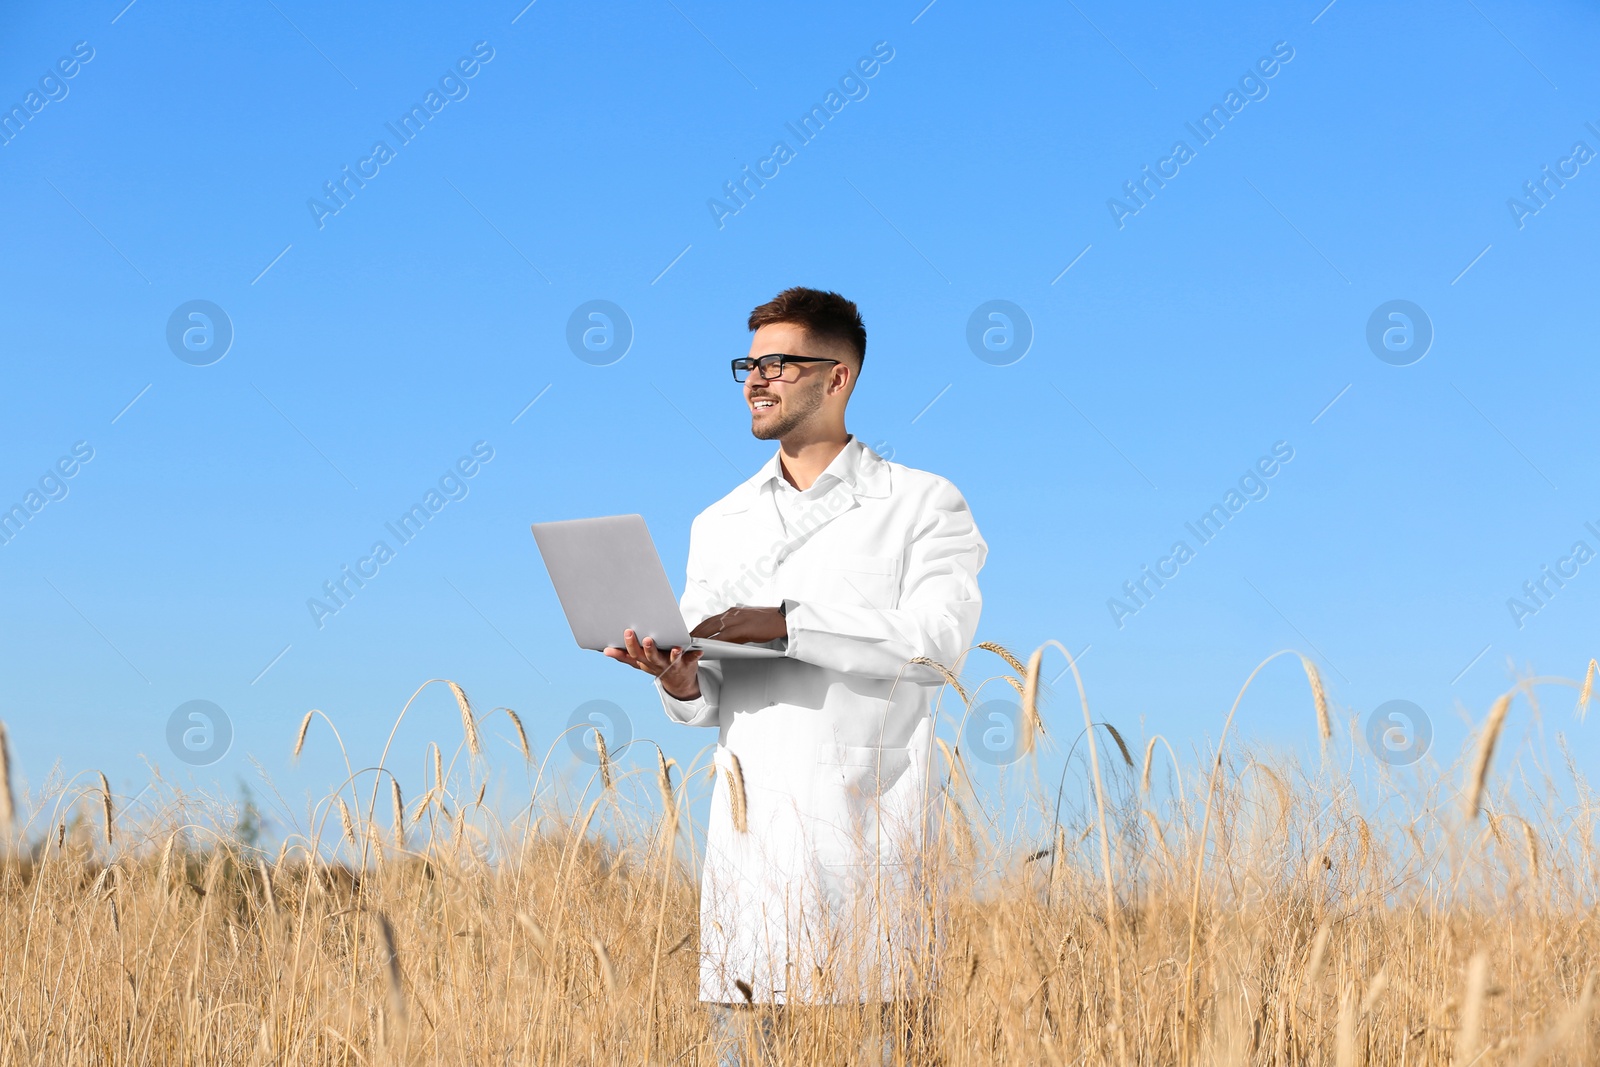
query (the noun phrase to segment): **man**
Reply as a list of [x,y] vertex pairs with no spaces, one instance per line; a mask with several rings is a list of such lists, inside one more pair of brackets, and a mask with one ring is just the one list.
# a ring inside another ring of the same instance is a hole
[[866,332],[855,304],[832,292],[793,287],[752,311],[747,324],[754,334],[748,356],[733,362],[757,439],[779,441],[777,453],[758,473],[700,514],[693,522],[682,611],[695,636],[782,648],[784,657],[702,661],[700,652],[659,648],[630,631],[610,656],[656,676],[667,716],[685,725],[718,727],[717,779],[708,826],[702,889],[700,999],[714,1005],[874,1003],[905,996],[906,965],[921,936],[917,859],[932,809],[929,794],[934,708],[942,677],[910,661],[923,657],[956,669],[974,637],[982,603],[976,579],[988,549],[961,494],[943,477],[887,462],[846,431],[845,410],[865,360]]

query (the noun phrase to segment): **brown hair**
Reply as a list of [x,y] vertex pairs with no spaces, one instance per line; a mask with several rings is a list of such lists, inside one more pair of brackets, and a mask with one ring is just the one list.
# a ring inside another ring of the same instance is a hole
[[748,328],[753,331],[770,324],[787,323],[801,326],[814,338],[842,343],[853,351],[859,364],[865,361],[866,330],[856,304],[834,292],[791,286],[768,302],[753,308],[748,320]]

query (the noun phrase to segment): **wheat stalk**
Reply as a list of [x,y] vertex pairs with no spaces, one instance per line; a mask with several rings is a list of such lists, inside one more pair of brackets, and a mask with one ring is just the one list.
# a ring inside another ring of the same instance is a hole
[[11,779],[11,759],[8,736],[4,722],[0,722],[0,829],[9,834],[14,826],[15,820],[14,794]]
[[504,708],[517,734],[520,747],[525,760],[531,762],[532,757],[530,744],[521,719],[515,711],[509,708]]
[[270,913],[275,913],[276,909],[275,891],[270,871],[264,859],[257,858],[256,864],[263,889],[265,910]]
[[919,656],[911,659],[908,663],[926,666],[935,670],[957,691],[964,703],[969,702],[968,694],[954,673],[946,666],[928,657]]
[[1305,985],[1314,987],[1321,978],[1326,961],[1331,932],[1329,925],[1325,922],[1318,929],[1314,937],[1306,970]]
[[179,832],[175,830],[168,837],[162,851],[157,874],[157,884],[164,894],[167,890],[169,885],[169,871],[175,843]]
[[365,836],[367,840],[372,846],[375,859],[381,869],[385,859],[384,847],[381,833],[374,821],[368,821]]
[[1038,711],[1038,699],[1044,646],[1040,646],[1031,656],[1026,669],[1022,696],[1021,719],[1019,726],[1023,735],[1019,745],[1019,752],[1025,756],[1033,751],[1036,732],[1042,732],[1042,721]]
[[1158,737],[1152,736],[1148,742],[1143,759],[1141,778],[1141,792],[1149,794],[1154,750]]
[[316,710],[312,709],[305,714],[300,724],[293,750],[292,759],[297,761],[301,756],[306,738]]
[[658,746],[656,750],[658,758],[658,777],[657,782],[663,806],[664,817],[670,817],[675,827],[677,811],[670,778],[670,765],[664,753]]
[[1585,980],[1577,1002],[1539,1041],[1532,1044],[1519,1062],[1518,1067],[1534,1067],[1558,1046],[1585,1027],[1592,1009],[1596,979],[1596,974],[1591,972]]
[[1026,669],[1020,660],[1012,653],[997,643],[991,642],[981,642],[975,647],[994,653],[1005,660],[1019,676],[1025,673]]
[[593,728],[595,746],[598,762],[598,767],[602,782],[603,789],[611,789],[613,784],[613,772],[608,749],[603,735],[598,726]]
[[1134,765],[1128,746],[1119,731],[1108,721],[1101,724],[1111,736],[1127,766],[1131,769]]
[[960,767],[955,754],[943,738],[935,737],[936,743],[946,762],[950,778],[950,789],[955,790],[959,789],[963,780]]
[[1478,952],[1471,957],[1468,964],[1465,989],[1456,1046],[1455,1066],[1460,1067],[1474,1062],[1479,1050],[1484,1002],[1487,990],[1488,970],[1488,961],[1484,953]]
[[393,815],[393,836],[396,849],[402,851],[405,847],[404,825],[405,825],[402,794],[397,779],[391,778]]
[[465,738],[471,755],[476,757],[481,755],[481,743],[476,723],[466,694],[456,682],[447,680],[447,684],[454,695],[461,714]]
[[109,783],[103,772],[98,772],[100,787],[102,795],[104,816],[104,836],[108,846],[113,845],[113,802]]
[[748,833],[745,783],[741,762],[736,754],[728,749],[727,753],[729,764],[725,771],[725,778],[729,791],[731,815],[735,831],[739,833]]
[[1353,988],[1347,986],[1341,998],[1335,1032],[1335,1067],[1358,1067],[1355,1039],[1357,1023],[1357,1008]]
[[377,917],[385,960],[384,973],[392,1012],[399,1023],[406,1019],[406,1007],[402,984],[403,976],[393,928],[386,914],[378,911]]
[[1331,722],[1324,685],[1317,667],[1309,658],[1301,654],[1300,658],[1312,692],[1316,714],[1320,739],[1324,749],[1332,736]]
[[549,939],[527,913],[519,910],[515,916],[518,922],[526,932],[535,948],[542,953],[548,952],[549,946]]
[[343,835],[351,845],[355,845],[357,841],[349,809],[341,796],[338,803]]
[[1513,697],[1512,691],[1499,697],[1488,714],[1476,751],[1467,794],[1467,817],[1470,822],[1480,813],[1483,792],[1492,755]]
[[1387,986],[1388,978],[1387,964],[1381,967],[1370,983],[1367,991],[1361,1003],[1360,1014],[1364,1016],[1370,1013]]
[[616,973],[609,954],[600,939],[591,937],[589,943],[595,957],[598,971],[603,983],[607,995],[615,994],[617,982]]
[[1584,681],[1581,688],[1577,709],[1577,718],[1583,722],[1586,718],[1588,704],[1592,693],[1597,671],[1597,662],[1595,658],[1591,658],[1588,665]]

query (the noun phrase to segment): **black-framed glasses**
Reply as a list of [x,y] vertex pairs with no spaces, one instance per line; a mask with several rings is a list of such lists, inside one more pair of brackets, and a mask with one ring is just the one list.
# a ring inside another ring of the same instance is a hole
[[747,357],[732,360],[733,375],[736,382],[744,383],[753,369],[758,372],[762,380],[776,380],[782,377],[786,365],[793,363],[839,363],[839,360],[775,353],[761,356],[753,360]]

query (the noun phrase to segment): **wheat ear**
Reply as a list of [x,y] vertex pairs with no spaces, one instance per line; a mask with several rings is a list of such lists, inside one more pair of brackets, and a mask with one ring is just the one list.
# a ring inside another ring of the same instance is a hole
[[167,891],[169,883],[169,870],[175,843],[179,832],[175,830],[169,836],[162,851],[157,876],[157,883],[163,893]]
[[1134,765],[1128,746],[1118,730],[1108,722],[1101,723],[1114,741],[1126,765],[1131,769]]
[[531,747],[521,719],[515,711],[509,708],[504,708],[515,729],[525,761],[531,761]]
[[4,723],[0,721],[0,830],[9,833],[15,822],[14,794],[11,779],[11,761],[8,736]]
[[1042,731],[1042,722],[1038,710],[1038,698],[1044,646],[1040,646],[1031,656],[1026,669],[1022,697],[1021,720],[1020,726],[1023,734],[1018,752],[1025,755],[1033,752],[1036,731]]
[[1331,723],[1325,689],[1318,669],[1310,659],[1302,655],[1300,658],[1312,691],[1320,738],[1324,748],[1332,736]]
[[379,912],[377,915],[383,948],[386,956],[385,977],[392,1011],[398,1021],[404,1021],[406,1014],[406,1007],[403,993],[401,965],[392,925],[385,913]]
[[731,815],[736,832],[747,833],[748,829],[745,783],[741,763],[737,755],[730,751],[728,753],[729,765],[725,772],[725,777],[729,790]]
[[594,954],[598,970],[608,996],[615,993],[617,983],[615,970],[610,957],[602,942],[597,938],[590,938],[590,946]]
[[99,776],[100,786],[102,794],[105,823],[104,828],[105,839],[108,846],[113,845],[113,802],[108,780],[102,772],[97,772]]
[[338,801],[342,830],[345,837],[351,845],[357,844],[354,828],[349,810],[341,796]]
[[1477,1056],[1482,1024],[1483,1004],[1487,992],[1488,974],[1488,959],[1480,952],[1472,956],[1468,964],[1463,1004],[1457,1036],[1456,1064],[1464,1065],[1473,1062]]
[[1019,676],[1025,673],[1026,668],[1018,658],[1002,646],[993,642],[981,642],[975,647],[994,653],[1002,658],[1017,672]]
[[1509,692],[1497,699],[1487,717],[1477,749],[1469,783],[1467,802],[1467,817],[1469,821],[1477,816],[1481,809],[1481,802],[1489,766],[1498,737],[1503,727],[1513,694]]
[[594,727],[593,730],[599,770],[601,776],[603,789],[611,789],[613,784],[613,772],[608,749],[603,735],[598,727]]
[[657,746],[658,766],[658,785],[661,795],[664,813],[670,812],[675,813],[675,806],[670,777],[670,766],[667,759],[661,749]]
[[1580,722],[1586,719],[1587,709],[1597,672],[1597,660],[1592,657],[1589,662],[1585,677],[1580,693],[1577,709],[1577,716]]
[[307,712],[303,718],[299,727],[293,751],[292,758],[297,761],[302,753],[305,742],[313,717],[316,713],[315,709]]
[[396,779],[391,778],[393,814],[393,834],[396,849],[404,849],[405,845],[404,832],[404,813],[401,789]]
[[465,738],[471,755],[475,757],[482,755],[481,743],[476,723],[467,696],[457,683],[447,680],[447,684],[454,695],[460,710]]
[[929,667],[938,672],[957,692],[965,704],[969,701],[968,694],[955,675],[948,667],[928,657],[918,656],[907,662]]

